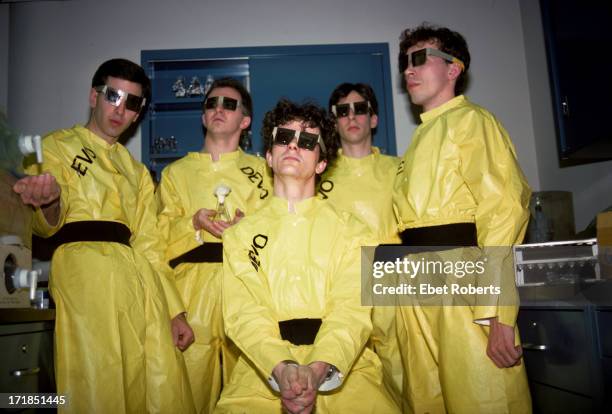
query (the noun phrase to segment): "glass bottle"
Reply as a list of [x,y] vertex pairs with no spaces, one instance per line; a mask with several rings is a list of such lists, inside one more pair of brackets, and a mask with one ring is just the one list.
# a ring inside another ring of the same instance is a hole
[[231,217],[229,213],[225,204],[225,200],[227,196],[231,191],[231,189],[224,185],[220,185],[216,187],[214,194],[217,199],[217,203],[215,211],[215,215],[213,217],[213,221],[224,221],[229,222],[231,221]]

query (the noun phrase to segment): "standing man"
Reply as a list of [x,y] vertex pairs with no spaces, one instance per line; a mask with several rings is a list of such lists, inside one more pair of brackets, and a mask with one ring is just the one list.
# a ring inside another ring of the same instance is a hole
[[[25,203],[35,207],[33,231],[42,237],[57,236],[62,243],[53,254],[50,283],[51,293],[56,304],[55,347],[55,364],[58,393],[70,396],[65,412],[116,413],[148,412],[155,413],[193,412],[193,404],[182,355],[173,344],[184,350],[193,340],[193,333],[185,321],[182,305],[163,259],[162,245],[159,240],[153,184],[148,171],[117,140],[130,125],[138,120],[150,96],[150,81],[141,67],[126,59],[113,59],[103,63],[93,76],[89,99],[91,114],[88,124],[54,132],[43,139],[44,161],[41,174],[20,179],[13,187]],[[35,165],[28,172],[35,173]]]
[[[271,194],[271,186],[264,159],[244,153],[239,147],[240,136],[248,131],[251,122],[252,104],[250,94],[238,80],[221,78],[213,83],[206,96],[203,106],[202,120],[206,133],[201,152],[192,152],[164,169],[157,193],[159,205],[159,221],[163,237],[167,242],[166,257],[173,269],[177,285],[188,310],[189,321],[195,332],[195,342],[184,354],[194,397],[197,413],[211,413],[220,395],[222,380],[226,384],[237,357],[236,347],[224,336],[221,306],[221,282],[223,262],[221,237],[225,230],[246,215],[253,213]],[[226,212],[220,216],[216,215],[222,203]]]
[[[373,138],[378,122],[378,101],[371,86],[361,83],[341,83],[332,93],[329,100],[329,111],[335,121],[336,138],[341,146],[336,160],[324,173],[318,185],[319,196],[333,204],[337,209],[349,211],[367,224],[379,243],[399,243],[400,239],[397,230],[397,223],[394,215],[392,199],[393,184],[400,158],[381,154],[379,148],[372,145]],[[373,321],[374,327],[372,337],[374,348],[383,363],[385,376],[385,382],[394,397],[399,398],[402,381],[402,370],[395,330],[395,308],[387,306],[373,308]]]
[[264,118],[262,133],[265,142],[267,162],[274,172],[274,196],[258,211],[224,233],[223,314],[227,333],[241,349],[242,354],[216,408],[217,413],[278,413],[283,408],[291,414],[314,412],[315,404],[317,413],[397,413],[398,409],[382,385],[382,373],[379,358],[365,345],[371,331],[370,307],[360,305],[360,245],[368,233],[367,227],[349,213],[336,211],[331,205],[315,197],[315,180],[337,152],[331,136],[332,126],[323,109],[311,104],[298,105],[282,99]]
[[522,240],[527,224],[530,189],[516,159],[515,151],[506,131],[492,114],[461,95],[470,61],[467,45],[461,34],[448,29],[424,25],[404,31],[400,45],[399,62],[412,103],[423,108],[422,120],[404,157],[395,181],[394,198],[403,244],[414,246],[465,246],[477,246],[498,256],[500,251],[504,252],[501,258],[490,257],[486,276],[503,289],[498,302],[472,306],[406,306],[398,308],[398,332],[404,365],[404,393],[413,412],[491,413],[500,412],[528,413],[532,409],[516,324],[518,308],[512,266],[502,266],[512,259],[510,246]]
[[379,148],[372,145],[373,135],[378,124],[378,102],[371,86],[361,83],[342,83],[332,93],[329,100],[329,110],[335,121],[336,132],[341,146],[338,152],[338,157],[334,164],[323,174],[318,190],[321,198],[329,200],[337,208],[351,212],[368,224],[381,243],[396,243],[400,241],[397,231],[397,224],[393,213],[392,196],[393,181],[399,162],[399,158],[381,154]]

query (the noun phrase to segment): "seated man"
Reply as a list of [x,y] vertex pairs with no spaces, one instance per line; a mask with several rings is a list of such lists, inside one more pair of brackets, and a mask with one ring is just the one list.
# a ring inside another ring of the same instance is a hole
[[311,104],[300,106],[282,99],[274,109],[266,114],[262,131],[266,149],[266,159],[274,174],[273,197],[259,210],[224,232],[223,312],[226,332],[243,353],[238,362],[216,408],[219,413],[236,412],[263,413],[280,412],[281,406],[290,413],[311,413],[316,405],[316,413],[367,412],[395,413],[398,409],[382,384],[382,367],[379,359],[365,344],[372,330],[370,307],[360,305],[360,246],[369,244],[362,237],[368,233],[367,227],[348,213],[339,213],[329,204],[315,197],[315,182],[336,152],[331,133],[333,128],[323,109]]

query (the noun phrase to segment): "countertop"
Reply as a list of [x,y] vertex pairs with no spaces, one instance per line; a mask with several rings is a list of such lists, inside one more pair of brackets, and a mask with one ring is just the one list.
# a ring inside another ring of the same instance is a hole
[[23,323],[29,322],[52,321],[55,319],[55,309],[44,309],[22,308],[0,308],[0,324]]

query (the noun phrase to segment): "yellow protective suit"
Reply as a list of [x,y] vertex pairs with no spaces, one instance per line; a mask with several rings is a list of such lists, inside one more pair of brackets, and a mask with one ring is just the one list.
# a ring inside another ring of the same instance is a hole
[[[199,246],[192,221],[193,215],[201,208],[215,209],[217,201],[213,191],[221,183],[231,188],[230,194],[226,197],[225,204],[232,218],[237,208],[247,215],[251,214],[271,195],[271,184],[264,159],[238,151],[222,154],[218,162],[213,162],[209,153],[191,153],[165,168],[157,192],[159,207],[159,223],[163,238],[167,241],[166,260],[171,260]],[[226,382],[237,358],[237,348],[224,336],[221,306],[221,287],[222,263],[181,263],[173,269],[177,285],[188,311],[188,320],[195,334],[195,341],[184,354],[197,413],[211,413],[220,395],[222,382]],[[206,231],[200,231],[205,247],[208,242],[222,242]]]
[[[296,213],[289,212],[287,200],[273,197],[263,208],[224,233],[223,309],[226,331],[242,351],[229,383],[224,389],[215,413],[281,413],[280,395],[273,392],[266,381],[275,366],[283,360],[293,360],[302,364],[324,361],[334,365],[343,376],[343,384],[335,390],[317,395],[316,413],[393,413],[399,410],[382,384],[382,366],[377,356],[365,345],[371,331],[371,307],[360,306],[360,248],[368,228],[349,213],[338,213],[331,205],[313,197],[296,204]],[[278,321],[304,318],[323,320],[313,344],[297,346],[281,339]]]
[[[479,247],[509,246],[521,241],[527,225],[530,189],[516,159],[515,151],[506,131],[489,111],[471,103],[463,96],[458,96],[438,107],[421,115],[422,123],[418,128],[401,164],[395,181],[393,198],[400,230],[455,223],[475,223]],[[487,318],[497,317],[501,323],[515,327],[518,306],[504,306],[500,303],[487,306],[398,307],[398,332],[405,372],[404,393],[411,403],[407,410],[416,412],[489,413],[527,413],[532,410],[524,365],[499,370],[486,355],[488,336]],[[503,287],[502,294],[516,295],[513,272],[498,272],[496,284]],[[505,304],[513,302],[506,297]]]
[[[44,237],[51,236],[66,223],[88,220],[110,221],[125,224],[131,231],[130,247],[116,242],[75,242],[63,244],[56,250],[52,259],[50,289],[56,305],[55,346],[56,379],[58,394],[69,394],[70,404],[59,411],[79,413],[169,413],[194,411],[190,389],[182,355],[172,342],[168,304],[164,294],[164,284],[175,316],[182,310],[180,301],[167,276],[158,233],[153,183],[145,166],[134,160],[122,144],[111,145],[82,126],[76,126],[70,129],[56,131],[43,139],[44,161],[42,170],[52,173],[61,187],[61,210],[59,224],[54,227],[49,226],[39,208],[35,214],[34,233]],[[36,174],[41,172],[32,165],[27,172]]]
[[[368,225],[379,243],[401,243],[397,230],[397,223],[393,212],[392,193],[394,180],[400,160],[398,157],[383,155],[377,147],[372,147],[372,154],[362,158],[354,158],[345,156],[341,148],[334,164],[324,172],[317,189],[319,197],[332,203],[337,209],[351,212]],[[373,310],[373,329],[372,340],[374,348],[384,366],[385,382],[394,398],[399,402],[402,379],[402,369],[395,329],[395,308],[388,306],[376,306]]]
[[362,158],[352,158],[344,155],[342,149],[339,150],[337,159],[323,174],[317,188],[318,195],[321,199],[330,201],[337,209],[351,212],[367,224],[376,238],[382,243],[401,243],[397,233],[397,223],[393,213],[392,194],[394,180],[400,160],[396,157],[380,154],[380,150],[376,147],[372,147],[372,154]]

